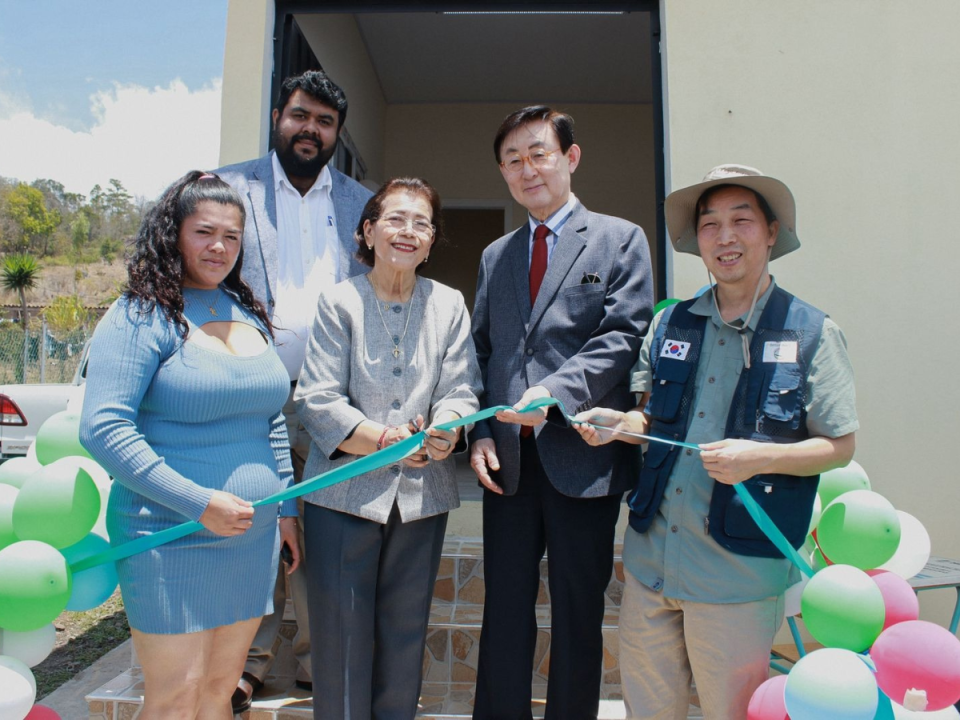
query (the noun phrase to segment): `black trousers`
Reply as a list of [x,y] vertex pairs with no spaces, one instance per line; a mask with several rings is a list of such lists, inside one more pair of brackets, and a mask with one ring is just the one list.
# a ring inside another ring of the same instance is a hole
[[597,718],[602,668],[602,624],[604,612],[604,592],[612,573],[614,536],[622,495],[583,499],[567,497],[551,486],[540,461],[534,436],[521,439],[521,477],[517,494],[503,497],[485,490],[483,500],[484,569],[486,590],[473,720],[518,720],[531,718],[531,683],[537,632],[535,609],[539,586],[539,566],[546,549],[552,616],[552,631],[546,713],[546,720],[581,720]]
[[311,607],[310,620],[314,698],[314,717],[318,720],[412,720],[416,713],[420,690],[425,637],[447,520],[446,513],[402,524],[396,504],[385,525],[344,513],[305,503],[305,543],[311,559],[306,576]]

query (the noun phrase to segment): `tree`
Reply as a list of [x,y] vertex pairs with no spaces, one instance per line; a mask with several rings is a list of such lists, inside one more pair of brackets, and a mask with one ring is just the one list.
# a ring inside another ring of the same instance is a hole
[[29,251],[32,241],[39,241],[41,255],[46,254],[48,241],[53,232],[59,225],[61,221],[60,213],[55,210],[51,211],[46,208],[43,192],[20,182],[7,196],[5,206],[5,213],[19,225],[22,234],[21,253]]
[[71,233],[71,242],[77,263],[81,262],[84,247],[89,240],[91,229],[91,225],[85,214],[81,213],[77,213],[70,227]]
[[20,301],[21,311],[21,326],[26,332],[27,320],[26,291],[37,287],[39,281],[40,267],[35,258],[27,254],[10,255],[5,259],[2,279],[0,283],[5,289],[17,292]]

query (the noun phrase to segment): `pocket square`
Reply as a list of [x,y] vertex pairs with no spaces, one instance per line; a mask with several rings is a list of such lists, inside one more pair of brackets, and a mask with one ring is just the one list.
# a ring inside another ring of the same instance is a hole
[[584,273],[582,278],[580,282],[581,285],[586,284],[598,284],[602,282],[599,273]]

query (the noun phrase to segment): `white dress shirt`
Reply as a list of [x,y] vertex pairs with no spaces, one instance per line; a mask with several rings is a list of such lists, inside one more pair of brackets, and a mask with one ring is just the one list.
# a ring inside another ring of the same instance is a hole
[[322,288],[336,284],[339,280],[340,254],[334,207],[331,198],[332,178],[329,170],[325,165],[310,190],[303,196],[289,181],[274,152],[272,158],[275,181],[278,243],[278,288],[273,320],[275,327],[277,351],[292,380],[297,380],[304,358],[307,340],[316,309],[318,296]]
[[577,198],[571,192],[566,203],[548,217],[542,223],[532,216],[528,215],[528,219],[530,231],[530,240],[528,250],[528,267],[532,260],[532,256],[534,241],[534,234],[537,227],[542,224],[546,225],[550,231],[546,239],[548,265],[551,258],[561,230],[570,217],[577,202]]

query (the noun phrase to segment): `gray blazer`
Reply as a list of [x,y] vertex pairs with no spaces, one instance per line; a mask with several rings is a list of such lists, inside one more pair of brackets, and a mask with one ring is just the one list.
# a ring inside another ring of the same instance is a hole
[[[244,203],[246,214],[243,242],[244,255],[241,277],[251,288],[256,298],[265,303],[268,314],[272,319],[275,305],[275,291],[278,282],[277,217],[272,152],[261,158],[220,168],[214,172],[238,191]],[[364,272],[366,268],[355,257],[357,246],[354,233],[364,206],[372,193],[354,180],[330,167],[332,179],[331,197],[336,217],[340,247],[340,277],[345,278]]]
[[[443,411],[453,411],[462,417],[477,412],[480,375],[470,331],[470,322],[461,292],[428,279],[419,277],[409,306],[392,303],[378,313],[376,297],[366,275],[351,278],[321,292],[304,363],[294,397],[299,416],[310,435],[311,445],[303,476],[309,478],[357,459],[336,449],[364,419],[400,427],[421,413],[427,424]],[[305,501],[385,524],[396,499],[403,522],[438,514],[459,507],[453,456],[422,468],[410,468],[398,463],[304,496]],[[394,358],[394,337],[401,337],[399,358]]]
[[[528,388],[537,384],[548,389],[572,415],[595,406],[627,410],[636,404],[629,388],[630,372],[652,315],[653,285],[647,239],[641,228],[622,219],[590,212],[579,201],[562,229],[533,308],[529,299],[529,223],[492,243],[482,254],[473,319],[473,331],[484,387],[480,406],[514,405]],[[634,485],[639,471],[639,450],[622,442],[591,448],[552,410],[549,421],[536,428],[537,447],[547,476],[558,491],[572,497],[595,497],[621,493]],[[477,424],[472,438],[493,437],[502,469],[491,476],[512,496],[519,483],[519,426],[492,420]]]

